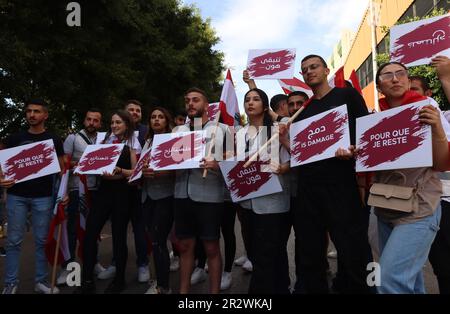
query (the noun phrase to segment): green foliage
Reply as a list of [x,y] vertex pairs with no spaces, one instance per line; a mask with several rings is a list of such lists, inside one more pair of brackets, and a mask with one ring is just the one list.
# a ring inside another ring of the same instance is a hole
[[31,97],[45,98],[51,105],[49,127],[62,135],[70,128],[80,126],[86,110],[94,105],[103,111],[106,125],[112,110],[122,106],[126,99],[133,98],[141,100],[145,104],[144,113],[151,105],[160,105],[173,110],[183,107],[183,92],[190,87],[196,86],[205,90],[213,101],[220,98],[223,64],[223,53],[212,49],[219,40],[208,20],[203,20],[195,6],[182,6],[178,0],[81,0],[81,27],[69,27],[66,23],[68,1],[38,0],[0,0],[0,103],[0,137],[17,130],[22,122],[22,106],[25,100]]
[[[450,109],[450,105],[444,94],[441,84],[433,67],[427,65],[418,66],[409,68],[409,76],[420,76],[424,77],[428,81],[433,92],[433,97],[440,105],[441,109],[446,110]],[[438,16],[445,15],[447,12],[443,9],[436,9],[436,8],[427,15],[423,17],[408,17],[397,22],[396,25],[398,25],[416,21],[433,17]],[[388,53],[384,53],[382,54],[378,54],[376,58],[377,63],[379,66],[389,61],[390,57]],[[385,26],[380,27],[384,33],[389,33],[389,28],[390,27]],[[386,35],[388,42],[389,44],[389,34]]]

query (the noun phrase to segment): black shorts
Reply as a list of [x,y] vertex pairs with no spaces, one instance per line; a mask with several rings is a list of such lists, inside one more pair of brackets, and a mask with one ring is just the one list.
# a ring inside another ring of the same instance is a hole
[[181,239],[185,239],[198,237],[202,240],[216,240],[220,239],[220,228],[222,220],[223,210],[223,203],[216,203],[196,202],[188,198],[186,199],[175,199],[175,209],[174,213],[175,231],[177,238]]

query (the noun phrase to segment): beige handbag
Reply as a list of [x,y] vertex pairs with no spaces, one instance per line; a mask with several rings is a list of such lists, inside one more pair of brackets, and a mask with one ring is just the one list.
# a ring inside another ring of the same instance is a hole
[[403,179],[403,185],[406,181],[406,178],[404,174],[399,171],[395,171],[386,179],[385,183],[374,183],[370,189],[370,194],[368,200],[368,205],[376,207],[385,208],[407,213],[413,212],[417,212],[419,207],[419,201],[416,187],[411,187],[398,185],[386,184],[394,174],[399,174]]

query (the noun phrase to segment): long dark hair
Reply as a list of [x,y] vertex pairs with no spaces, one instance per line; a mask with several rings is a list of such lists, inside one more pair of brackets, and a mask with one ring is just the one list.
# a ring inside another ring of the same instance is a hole
[[[111,116],[117,115],[122,119],[125,124],[127,128],[123,136],[123,140],[128,141],[132,144],[134,137],[134,124],[132,120],[131,115],[127,112],[129,111],[119,109],[119,110],[114,111]],[[112,133],[111,127],[110,129],[107,133],[103,142],[104,144],[109,139]]]
[[253,91],[257,93],[260,97],[263,104],[263,108],[267,110],[264,111],[263,122],[263,126],[267,127],[267,134],[268,140],[271,136],[271,128],[273,125],[273,121],[269,113],[268,114],[269,106],[269,100],[267,95],[263,90],[256,88],[251,88],[244,96],[244,102],[245,104],[245,99],[249,93]]
[[154,132],[151,127],[151,117],[153,112],[157,110],[161,111],[163,114],[166,120],[166,126],[165,133],[169,133],[172,131],[173,125],[173,120],[172,116],[168,110],[162,107],[155,107],[150,110],[150,113],[148,119],[148,132],[146,136],[146,140],[151,139],[153,139],[154,135]]

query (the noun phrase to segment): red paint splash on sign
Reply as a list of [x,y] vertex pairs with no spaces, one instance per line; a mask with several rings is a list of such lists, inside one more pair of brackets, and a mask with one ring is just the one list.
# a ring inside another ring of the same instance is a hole
[[446,49],[450,48],[450,38],[449,33],[450,17],[444,17],[431,23],[421,25],[412,31],[398,38],[394,43],[394,48],[391,54],[391,59],[406,64],[425,58],[429,58]]
[[136,165],[136,166],[129,180],[130,182],[142,171],[145,164],[146,163],[150,161],[151,155],[151,150],[148,150],[145,154],[141,155],[141,157]]
[[5,171],[5,175],[12,180],[21,180],[29,176],[37,173],[42,170],[53,162],[54,147],[47,145],[44,143],[40,143],[28,149],[26,149],[15,155],[9,158],[5,163],[6,167]]
[[241,199],[249,194],[257,191],[273,177],[273,173],[269,172],[261,172],[261,165],[266,164],[268,162],[257,161],[253,162],[246,168],[244,168],[245,161],[241,161],[229,171],[227,177],[229,184],[229,189],[231,194]]
[[176,165],[194,158],[200,154],[201,154],[202,142],[202,138],[201,134],[192,133],[181,137],[177,137],[169,140],[160,144],[156,147],[154,155],[152,157],[152,161],[156,168],[162,168],[174,165]]
[[259,77],[263,76],[270,75],[287,70],[292,64],[295,60],[295,54],[293,54],[288,50],[282,50],[275,52],[271,53],[267,53],[263,55],[254,58],[250,61],[248,71],[252,77]]
[[426,126],[420,123],[418,116],[420,108],[412,107],[404,110],[392,116],[384,118],[371,128],[365,131],[362,135],[358,146],[360,150],[357,157],[364,167],[373,167],[386,162],[391,162],[396,160],[403,155],[416,149],[423,144],[425,138]]
[[327,149],[341,140],[345,132],[345,128],[348,122],[348,115],[340,113],[339,111],[332,111],[320,119],[313,122],[294,137],[294,144],[291,151],[293,158],[299,163],[303,162],[326,151]]
[[219,103],[215,103],[217,104],[210,104],[208,107],[208,117],[210,121],[215,121],[217,114],[219,111]]
[[84,172],[101,169],[112,164],[116,157],[120,155],[121,151],[120,146],[111,146],[109,147],[101,148],[97,150],[91,152],[86,155],[80,162],[78,168],[80,172]]

